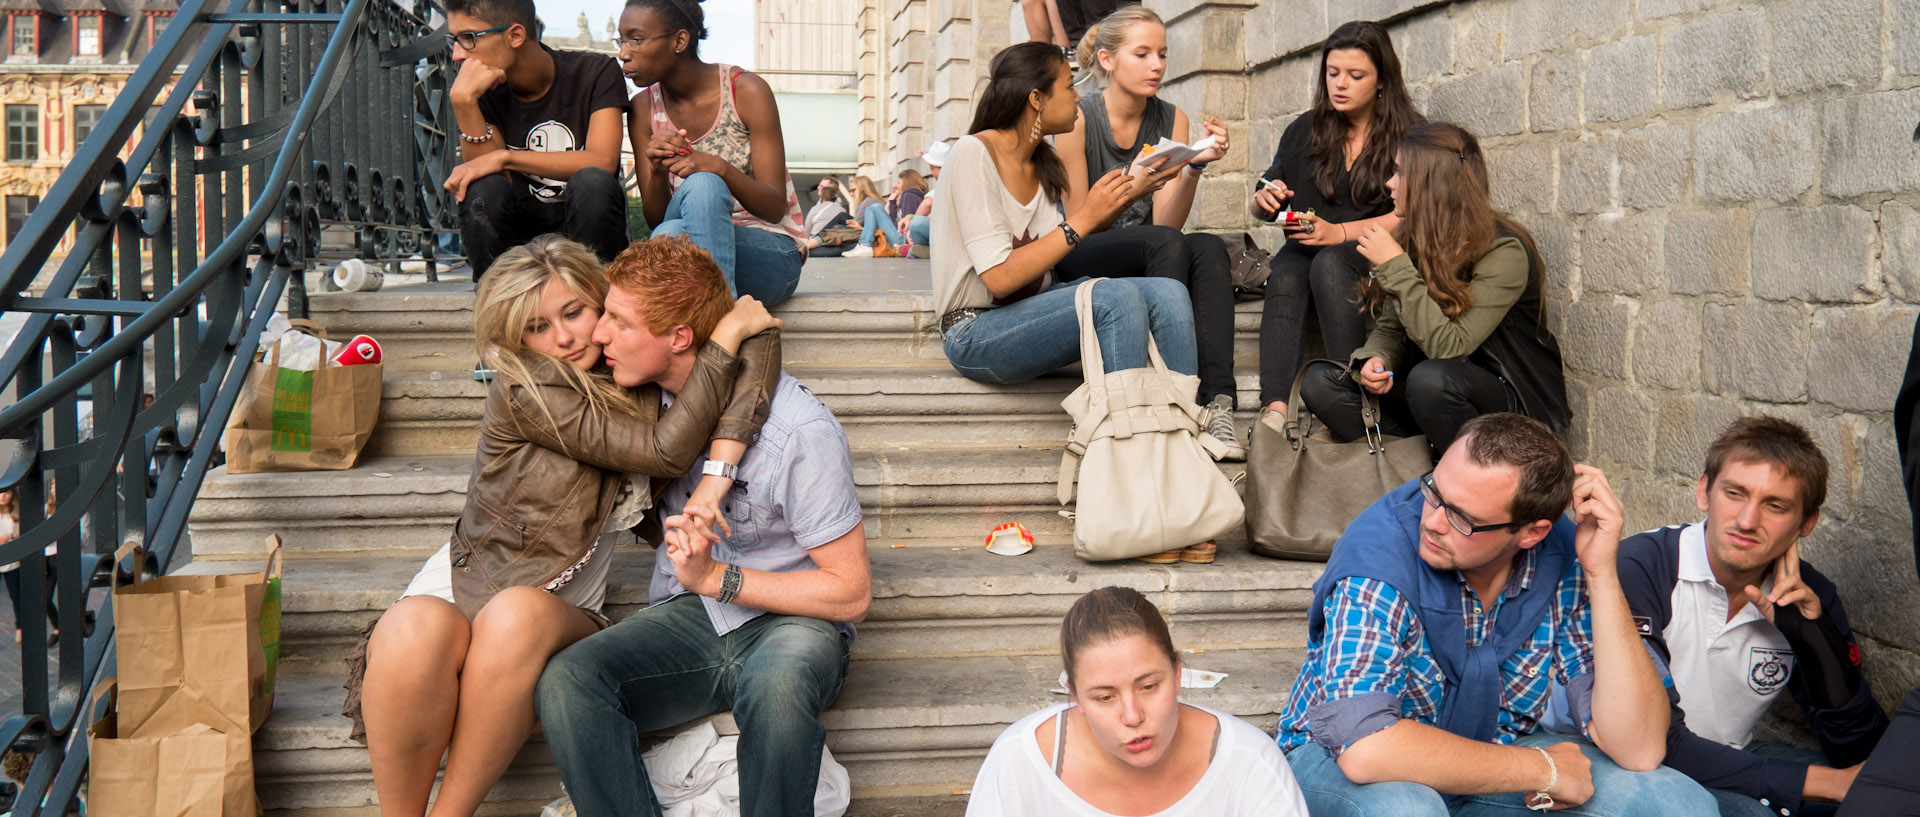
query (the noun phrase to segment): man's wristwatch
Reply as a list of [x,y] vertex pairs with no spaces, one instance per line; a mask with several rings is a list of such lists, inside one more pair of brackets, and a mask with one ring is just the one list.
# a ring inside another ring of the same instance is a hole
[[741,591],[742,575],[741,568],[736,564],[729,563],[723,575],[722,585],[716,600],[724,604],[731,604]]
[[738,468],[736,464],[709,459],[705,463],[702,470],[703,475],[716,476],[722,477],[730,480],[735,479]]

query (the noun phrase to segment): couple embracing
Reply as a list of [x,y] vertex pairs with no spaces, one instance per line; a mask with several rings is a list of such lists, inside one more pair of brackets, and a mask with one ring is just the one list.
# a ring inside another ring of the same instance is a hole
[[[447,763],[433,813],[473,815],[538,722],[579,814],[661,813],[640,756],[639,736],[730,709],[738,722],[742,803],[746,814],[802,813],[812,808],[825,732],[817,717],[840,692],[854,630],[872,598],[864,535],[845,436],[828,410],[779,366],[778,321],[750,296],[735,300],[712,257],[683,237],[635,242],[604,269],[587,247],[551,234],[503,253],[478,288],[475,339],[484,364],[494,369],[466,503],[448,542],[424,564],[400,600],[373,624],[351,659],[346,712],[369,749],[382,814],[425,815],[443,753]],[[614,624],[601,612],[606,593],[615,535],[651,516],[664,522],[664,543],[653,555],[647,607]]]

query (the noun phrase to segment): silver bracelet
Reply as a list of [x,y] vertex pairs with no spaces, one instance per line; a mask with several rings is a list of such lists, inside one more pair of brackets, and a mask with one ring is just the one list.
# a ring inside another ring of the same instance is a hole
[[494,128],[491,123],[487,123],[486,129],[484,135],[479,137],[474,137],[467,134],[463,131],[459,131],[459,136],[464,142],[472,144],[483,144],[491,141],[494,134]]
[[1550,774],[1550,780],[1547,786],[1537,791],[1534,796],[1532,802],[1526,804],[1530,810],[1543,811],[1550,809],[1556,804],[1549,792],[1556,787],[1558,782],[1557,767],[1552,757],[1544,748],[1532,747],[1539,751],[1549,764]]

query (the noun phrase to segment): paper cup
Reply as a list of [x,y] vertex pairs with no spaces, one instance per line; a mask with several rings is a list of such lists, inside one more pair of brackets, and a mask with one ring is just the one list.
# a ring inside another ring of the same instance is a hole
[[360,259],[350,258],[341,262],[333,271],[333,281],[341,290],[370,292],[379,290],[383,282],[382,272]]
[[996,527],[986,538],[985,550],[998,555],[1015,556],[1030,552],[1033,548],[1034,538],[1030,532],[1017,522],[1009,522]]

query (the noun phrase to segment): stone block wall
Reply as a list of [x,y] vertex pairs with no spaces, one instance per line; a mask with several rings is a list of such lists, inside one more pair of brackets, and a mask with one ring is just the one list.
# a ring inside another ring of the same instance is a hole
[[[1881,694],[1890,702],[1920,677],[1920,603],[1890,412],[1920,307],[1920,146],[1910,140],[1920,116],[1920,0],[1146,0],[1169,24],[1170,67],[1162,96],[1187,110],[1226,121],[1237,148],[1205,177],[1189,229],[1251,230],[1270,246],[1281,237],[1244,214],[1254,176],[1267,166],[1284,127],[1312,102],[1320,41],[1349,18],[1387,21],[1418,107],[1475,131],[1489,155],[1496,202],[1532,229],[1548,262],[1551,324],[1562,343],[1576,418],[1568,439],[1577,456],[1608,469],[1636,530],[1697,518],[1693,490],[1707,442],[1733,418],[1764,412],[1808,425],[1833,463],[1829,500],[1806,554],[1843,587]],[[963,134],[992,55],[1007,44],[1013,0],[867,0],[885,55],[881,145],[862,154],[885,175],[933,140]]]
[[[1552,323],[1564,350],[1576,416],[1568,438],[1577,456],[1607,469],[1637,530],[1697,518],[1693,492],[1707,442],[1732,418],[1765,412],[1809,426],[1833,465],[1829,501],[1805,554],[1841,585],[1885,703],[1920,680],[1920,600],[1890,414],[1920,306],[1920,146],[1912,141],[1920,103],[1920,0],[1589,0],[1576,4],[1558,0],[1272,0],[1251,8],[1238,2],[1148,1],[1169,18],[1174,73],[1165,95],[1230,121],[1244,154],[1209,184],[1192,226],[1244,230],[1249,174],[1264,168],[1285,125],[1311,103],[1321,39],[1348,18],[1387,19],[1417,105],[1430,116],[1460,123],[1479,135],[1490,159],[1495,200],[1534,231],[1548,262]],[[1241,70],[1231,67],[1234,42],[1241,46]],[[1246,100],[1242,115],[1229,117],[1233,99]]]

